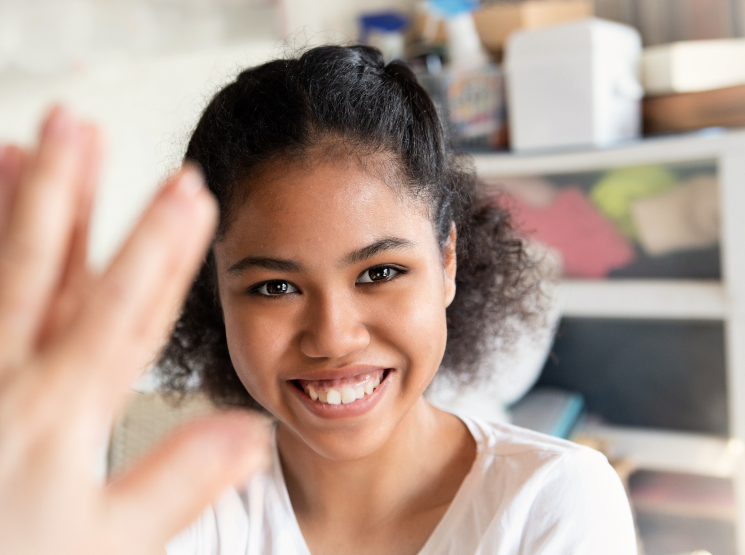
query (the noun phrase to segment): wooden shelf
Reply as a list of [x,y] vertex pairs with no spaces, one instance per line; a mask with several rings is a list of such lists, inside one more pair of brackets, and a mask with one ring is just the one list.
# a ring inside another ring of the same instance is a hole
[[558,297],[563,316],[571,317],[602,318],[675,319],[702,320],[722,320],[728,316],[728,305],[724,287],[717,281],[662,280],[567,280],[560,283],[558,289]]
[[590,437],[603,443],[607,447],[610,458],[628,458],[638,469],[686,473],[725,478],[734,477],[745,446],[741,440],[708,435],[673,431],[592,424],[586,424],[576,434]]

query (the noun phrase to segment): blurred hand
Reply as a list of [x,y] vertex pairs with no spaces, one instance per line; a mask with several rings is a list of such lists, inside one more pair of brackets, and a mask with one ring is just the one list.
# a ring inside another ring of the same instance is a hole
[[157,195],[108,269],[98,276],[85,268],[89,216],[101,153],[99,133],[94,126],[79,122],[61,108],[54,108],[43,124],[37,149],[28,152],[14,146],[0,146],[0,552],[5,555],[162,553],[164,543],[199,514],[202,508],[230,484],[246,478],[265,461],[268,431],[258,417],[242,412],[224,413],[184,428],[129,473],[104,486],[97,482],[95,462],[115,411],[120,408],[129,385],[149,361],[171,323],[208,244],[216,221],[216,205],[194,170],[185,169],[168,182]]

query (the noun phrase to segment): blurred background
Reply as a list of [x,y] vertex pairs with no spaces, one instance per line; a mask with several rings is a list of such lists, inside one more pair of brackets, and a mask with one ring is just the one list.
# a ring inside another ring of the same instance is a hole
[[[454,147],[472,155],[487,201],[505,203],[551,278],[545,287],[551,306],[544,329],[528,334],[511,350],[498,345],[486,368],[493,379],[474,391],[437,381],[428,393],[434,404],[489,419],[508,421],[591,446],[606,453],[626,485],[636,519],[641,554],[745,555],[745,248],[745,4],[743,0],[0,0],[0,140],[30,143],[46,107],[60,101],[104,125],[110,149],[94,213],[90,263],[100,268],[106,263],[164,177],[178,165],[191,130],[211,95],[243,68],[317,44],[362,42],[379,47],[388,59],[406,59],[437,103]],[[136,384],[131,405],[113,429],[106,465],[110,473],[126,466],[176,424],[213,408],[197,395],[174,407],[159,396],[152,371]]]

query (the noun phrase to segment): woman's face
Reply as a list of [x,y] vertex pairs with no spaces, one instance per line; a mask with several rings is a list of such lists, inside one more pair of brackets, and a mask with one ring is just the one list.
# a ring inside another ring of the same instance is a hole
[[354,163],[323,163],[313,166],[276,170],[256,184],[225,236],[215,247],[219,291],[231,360],[250,395],[321,455],[336,460],[356,460],[379,450],[421,396],[439,366],[446,344],[446,309],[455,294],[455,260],[452,242],[444,256],[423,206],[401,194]]

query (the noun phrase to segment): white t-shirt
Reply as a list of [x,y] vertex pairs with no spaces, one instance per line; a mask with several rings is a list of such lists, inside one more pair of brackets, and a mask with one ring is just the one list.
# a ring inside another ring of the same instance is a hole
[[[634,529],[628,501],[619,478],[601,453],[570,442],[506,424],[489,424],[459,415],[477,442],[477,456],[445,515],[418,555],[632,555],[637,553]],[[228,491],[215,505],[208,508],[197,521],[173,539],[166,547],[168,555],[310,555],[294,514],[284,480],[275,443],[272,472],[254,477],[244,489]]]

